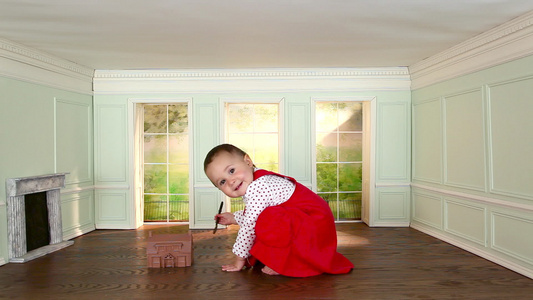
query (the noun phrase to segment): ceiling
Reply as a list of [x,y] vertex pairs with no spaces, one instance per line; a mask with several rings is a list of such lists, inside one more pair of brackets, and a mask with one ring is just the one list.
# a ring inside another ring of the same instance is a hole
[[0,38],[24,45],[93,69],[105,70],[148,69],[180,69],[301,68],[386,67],[409,66],[532,10],[533,1],[527,0],[294,0],[151,0],[0,0]]

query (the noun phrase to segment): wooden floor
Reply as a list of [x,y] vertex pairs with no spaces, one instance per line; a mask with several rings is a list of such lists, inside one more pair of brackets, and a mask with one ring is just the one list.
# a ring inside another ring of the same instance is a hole
[[509,270],[410,228],[370,228],[363,224],[338,224],[339,250],[354,263],[355,269],[347,275],[323,275],[307,278],[294,278],[264,275],[258,269],[226,274],[220,270],[220,265],[232,260],[231,248],[236,235],[236,228],[219,230],[215,236],[209,231],[193,231],[194,241],[194,263],[192,267],[159,269],[147,268],[146,255],[146,239],[150,230],[156,233],[186,233],[187,226],[144,226],[137,230],[98,230],[77,238],[73,246],[23,264],[10,263],[0,267],[0,299],[210,299],[214,300],[225,299],[459,299],[533,299],[533,280]]

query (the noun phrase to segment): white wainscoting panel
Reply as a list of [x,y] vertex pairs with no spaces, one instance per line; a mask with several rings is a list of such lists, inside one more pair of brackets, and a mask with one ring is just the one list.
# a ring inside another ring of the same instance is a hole
[[134,227],[130,222],[130,215],[129,217],[130,206],[132,201],[129,201],[128,192],[126,191],[100,190],[96,190],[95,195],[95,222],[97,228],[116,229],[128,229]]
[[413,220],[427,225],[442,230],[443,224],[442,198],[438,196],[413,191],[412,194],[412,200],[413,206],[412,208]]
[[533,199],[533,161],[530,156],[533,151],[533,119],[530,115],[533,111],[533,102],[531,98],[533,94],[533,77],[527,77],[489,85],[490,131],[490,168],[491,192],[499,194],[529,199]]
[[55,152],[56,172],[69,172],[66,177],[66,184],[94,183],[92,174],[93,166],[93,150],[92,121],[93,117],[92,112],[92,105],[89,103],[82,103],[75,101],[55,98]]
[[483,98],[483,94],[480,88],[444,97],[444,167],[445,173],[443,182],[447,185],[481,191],[485,191],[486,187],[485,169],[486,155],[485,127]]
[[413,179],[427,182],[442,183],[442,144],[441,105],[440,97],[429,100],[413,104],[413,119],[412,123],[413,133],[412,139],[413,149],[413,161],[412,165]]
[[378,167],[377,174],[377,182],[392,181],[396,181],[405,182],[410,180],[410,112],[410,103],[406,102],[379,102],[377,106],[379,123],[378,127],[377,142]]
[[[214,228],[215,223],[214,221],[214,217],[218,210],[221,201],[225,200],[225,198],[221,192],[217,189],[213,187],[214,188],[195,188],[194,195],[195,200],[194,203],[194,213],[195,215],[194,228],[197,229]],[[226,202],[224,205],[224,211],[228,211],[226,205],[230,205]]]
[[514,214],[496,211],[491,213],[492,227],[492,239],[491,248],[504,254],[533,265],[533,216],[530,214],[528,218]]
[[486,227],[486,210],[484,206],[469,203],[456,199],[445,197],[444,200],[444,212],[445,218],[444,229],[445,231],[483,246],[487,246]]
[[95,108],[95,145],[96,157],[95,161],[96,183],[103,182],[126,182],[127,178],[127,153],[127,130],[126,126],[127,122],[127,109],[126,105],[120,104],[97,104]]
[[310,105],[314,105],[314,103],[310,104],[309,102],[289,102],[286,104],[287,108],[285,121],[286,119],[285,149],[286,153],[285,157],[290,157],[291,159],[286,159],[286,174],[293,177],[301,183],[311,185],[312,180],[311,159],[311,143],[310,112],[311,110]]

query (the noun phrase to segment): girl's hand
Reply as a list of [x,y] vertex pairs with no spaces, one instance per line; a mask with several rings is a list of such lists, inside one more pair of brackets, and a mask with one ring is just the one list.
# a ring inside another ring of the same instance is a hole
[[235,263],[233,264],[227,265],[223,265],[222,267],[222,271],[232,272],[241,271],[243,268],[245,264],[245,259],[241,257],[237,257]]
[[235,219],[233,214],[229,212],[225,212],[220,214],[215,215],[215,219],[216,221],[218,217],[218,223],[222,225],[236,225],[237,223]]

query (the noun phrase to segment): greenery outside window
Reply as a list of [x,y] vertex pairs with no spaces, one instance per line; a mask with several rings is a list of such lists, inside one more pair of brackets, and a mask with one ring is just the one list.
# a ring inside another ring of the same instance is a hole
[[316,185],[317,193],[328,202],[337,221],[352,220],[361,220],[361,215],[363,155],[363,102],[316,102],[315,109],[316,127],[316,141],[315,145],[316,161]]
[[[279,172],[279,142],[280,138],[279,127],[279,103],[226,103],[226,141],[240,148],[244,151],[249,154],[256,167],[276,172]],[[244,206],[241,198],[231,199],[231,211],[243,210]]]
[[188,106],[185,102],[175,104],[144,104],[143,156],[144,182],[144,222],[189,222],[189,155]]

